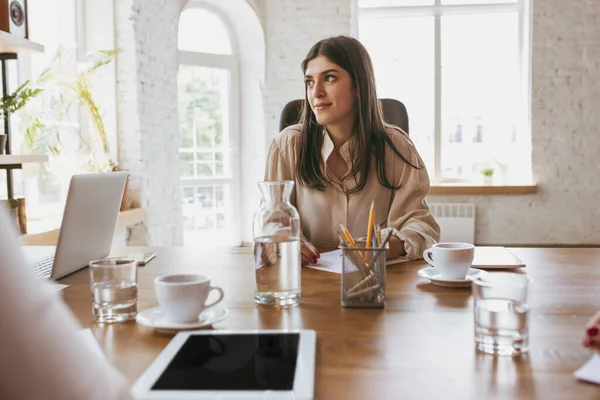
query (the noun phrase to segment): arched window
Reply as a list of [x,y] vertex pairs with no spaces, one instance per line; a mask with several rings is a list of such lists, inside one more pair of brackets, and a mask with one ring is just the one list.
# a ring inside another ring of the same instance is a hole
[[239,223],[239,155],[238,119],[238,62],[235,45],[226,22],[216,10],[190,2],[180,15],[178,39],[179,59],[178,86],[179,126],[181,141],[180,146],[181,184],[184,226],[184,243],[188,245],[209,247],[239,245],[241,241]]

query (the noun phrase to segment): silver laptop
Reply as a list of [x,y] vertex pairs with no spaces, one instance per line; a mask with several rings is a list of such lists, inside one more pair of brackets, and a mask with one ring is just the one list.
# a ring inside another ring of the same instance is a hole
[[110,252],[120,206],[127,176],[127,172],[110,172],[106,173],[82,174],[73,176],[70,183],[57,246],[22,246],[26,258],[40,277],[58,279],[86,267],[90,260],[106,258]]

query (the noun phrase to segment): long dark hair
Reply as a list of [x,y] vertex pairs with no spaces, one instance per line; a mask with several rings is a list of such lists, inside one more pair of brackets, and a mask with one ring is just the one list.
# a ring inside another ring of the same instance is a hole
[[[356,186],[347,193],[358,193],[364,189],[370,172],[371,158],[375,156],[378,178],[382,186],[395,191],[400,187],[390,182],[385,172],[385,144],[387,143],[396,155],[413,168],[422,169],[422,165],[414,165],[399,151],[385,131],[382,107],[377,97],[372,62],[366,49],[358,40],[347,36],[336,36],[319,41],[310,50],[301,65],[303,75],[306,71],[309,61],[319,56],[324,56],[348,72],[357,95],[356,103],[357,119],[354,131],[355,139],[350,149],[352,167],[349,173],[355,177],[359,176]],[[323,142],[323,126],[319,125],[308,103],[306,91],[301,114],[302,133],[297,164],[296,179],[303,186],[323,191],[331,181],[323,173],[324,161],[321,154]]]

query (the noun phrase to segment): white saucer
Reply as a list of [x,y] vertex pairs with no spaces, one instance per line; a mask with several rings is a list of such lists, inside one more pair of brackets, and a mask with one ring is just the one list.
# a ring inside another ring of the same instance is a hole
[[136,318],[136,322],[142,325],[163,330],[181,330],[196,329],[208,326],[226,319],[228,315],[228,309],[220,305],[216,305],[202,312],[201,313],[197,321],[185,323],[167,321],[161,307],[156,307],[147,309],[137,314]]
[[456,280],[449,280],[441,279],[440,273],[436,268],[432,267],[428,267],[418,271],[418,276],[428,279],[434,284],[439,286],[446,287],[470,287],[472,283],[472,280],[480,276],[487,275],[487,272],[479,269],[474,268],[470,268],[467,273],[466,279]]

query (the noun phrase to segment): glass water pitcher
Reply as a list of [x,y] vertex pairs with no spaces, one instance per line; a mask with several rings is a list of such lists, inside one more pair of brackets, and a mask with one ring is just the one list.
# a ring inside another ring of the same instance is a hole
[[255,302],[262,305],[285,306],[292,306],[298,304],[301,298],[301,280],[300,221],[298,211],[290,202],[290,198],[294,185],[294,181],[267,181],[258,183],[261,195],[261,205],[254,218],[253,228],[254,234],[255,282]]

